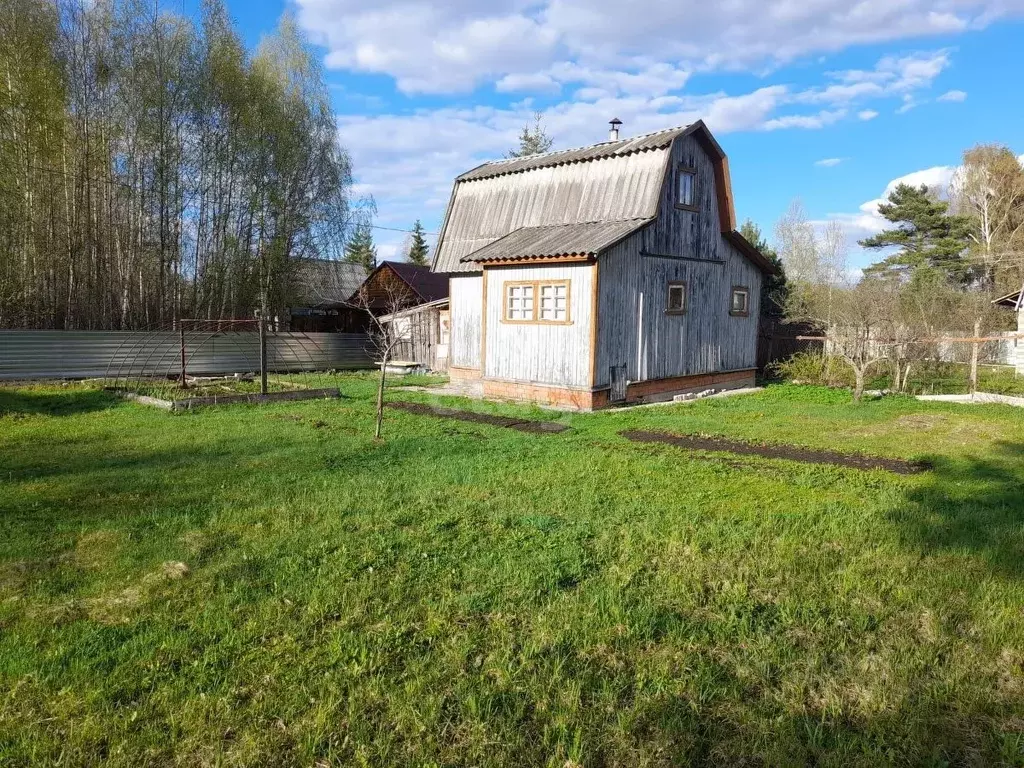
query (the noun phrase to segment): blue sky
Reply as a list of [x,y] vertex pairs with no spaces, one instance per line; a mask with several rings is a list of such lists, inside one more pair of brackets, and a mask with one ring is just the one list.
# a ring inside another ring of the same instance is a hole
[[[873,206],[897,178],[946,187],[963,150],[979,142],[1000,142],[1024,153],[1024,88],[1019,81],[1024,40],[1024,1],[1012,0],[731,0],[728,4],[675,0],[530,0],[437,0],[430,4],[393,0],[226,0],[247,41],[254,46],[289,9],[321,53],[339,121],[340,139],[352,154],[358,192],[374,195],[381,227],[408,228],[419,217],[430,232],[437,232],[454,175],[512,147],[523,124],[539,110],[557,149],[603,141],[609,118],[619,117],[628,136],[705,118],[729,156],[738,217],[755,219],[768,234],[795,197],[814,221],[840,220],[852,242],[882,226]],[[405,235],[378,229],[375,233],[382,257],[393,257]],[[851,267],[861,267],[872,258],[853,248]]]

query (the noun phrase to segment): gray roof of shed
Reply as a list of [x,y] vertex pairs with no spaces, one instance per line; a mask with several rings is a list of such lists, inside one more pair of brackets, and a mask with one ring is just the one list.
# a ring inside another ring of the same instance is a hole
[[589,146],[510,159],[487,162],[457,177],[457,182],[490,178],[537,169],[604,158],[617,157],[650,150],[663,149],[669,146],[674,139],[688,130],[690,126],[681,126],[622,140],[604,142]]
[[462,258],[463,262],[477,262],[512,261],[535,258],[580,257],[592,257],[649,223],[653,219],[643,218],[604,222],[590,222],[520,228]]
[[366,278],[367,274],[364,268],[358,264],[336,260],[306,258],[298,260],[294,271],[293,294],[293,305],[298,306],[327,307],[343,305]]

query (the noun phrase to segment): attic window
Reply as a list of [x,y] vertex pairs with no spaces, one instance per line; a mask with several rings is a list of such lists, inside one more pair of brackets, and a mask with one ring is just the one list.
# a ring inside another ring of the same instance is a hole
[[745,317],[749,315],[749,288],[745,286],[734,286],[732,289],[730,305],[730,315]]
[[688,210],[697,211],[695,190],[696,174],[696,169],[688,167],[679,167],[677,171],[676,202],[676,207]]
[[685,314],[686,310],[686,282],[669,282],[668,287],[666,307],[666,314]]

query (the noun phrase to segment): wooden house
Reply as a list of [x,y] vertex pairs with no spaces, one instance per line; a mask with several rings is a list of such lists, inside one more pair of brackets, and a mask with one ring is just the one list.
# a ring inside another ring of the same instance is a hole
[[415,364],[422,369],[443,371],[447,368],[449,345],[448,281],[446,276],[407,262],[383,261],[353,294],[349,301],[366,307],[390,327],[399,342],[393,352],[395,364]]
[[611,140],[583,148],[486,163],[457,177],[435,253],[434,272],[449,275],[451,328],[449,373],[455,385],[476,386],[483,395],[587,409],[618,403],[655,400],[694,390],[747,386],[754,382],[762,277],[775,268],[736,231],[727,158],[703,122],[628,139],[618,139],[618,121],[613,121]]
[[405,262],[383,261],[375,268],[349,297],[350,302],[366,306],[376,314],[388,313],[447,298],[449,287],[447,277],[428,268]]

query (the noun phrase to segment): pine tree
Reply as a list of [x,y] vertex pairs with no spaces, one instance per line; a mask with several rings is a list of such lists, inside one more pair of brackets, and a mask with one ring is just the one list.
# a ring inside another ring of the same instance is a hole
[[523,128],[519,138],[519,147],[510,151],[506,154],[506,158],[513,158],[522,157],[544,153],[549,151],[553,144],[553,139],[547,135],[542,123],[542,116],[540,112],[534,114],[534,123],[532,128],[528,122]]
[[369,275],[377,266],[377,253],[369,226],[359,226],[345,247],[345,262],[360,264]]
[[777,252],[767,242],[757,224],[748,218],[741,226],[739,230],[740,234],[777,268],[777,273],[767,277],[762,281],[761,298],[761,314],[766,317],[783,318],[788,290],[787,281],[782,261]]
[[413,227],[410,247],[407,255],[409,262],[418,266],[429,266],[429,247],[424,236],[425,234],[420,220],[417,219]]
[[924,184],[919,188],[901,183],[877,209],[884,218],[899,226],[860,241],[862,247],[872,249],[898,247],[899,251],[866,269],[865,275],[894,276],[912,276],[920,270],[931,270],[944,275],[954,282],[964,284],[970,281],[969,263],[965,256],[973,226],[969,217],[948,214],[948,203],[935,198]]

